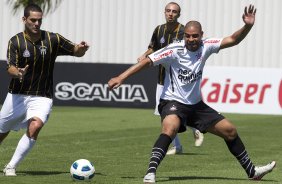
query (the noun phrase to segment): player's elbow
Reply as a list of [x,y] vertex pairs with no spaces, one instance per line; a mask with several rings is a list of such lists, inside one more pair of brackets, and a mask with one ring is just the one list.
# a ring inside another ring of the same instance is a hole
[[74,55],[76,57],[81,57],[85,55],[85,51],[84,53],[80,52],[75,52]]

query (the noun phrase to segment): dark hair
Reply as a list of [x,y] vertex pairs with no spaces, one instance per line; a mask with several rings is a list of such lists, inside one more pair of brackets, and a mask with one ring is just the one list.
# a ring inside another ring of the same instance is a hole
[[41,7],[35,4],[31,3],[32,4],[29,4],[25,7],[24,12],[24,17],[28,17],[30,15],[30,11],[37,12],[43,12],[41,8],[39,8]]

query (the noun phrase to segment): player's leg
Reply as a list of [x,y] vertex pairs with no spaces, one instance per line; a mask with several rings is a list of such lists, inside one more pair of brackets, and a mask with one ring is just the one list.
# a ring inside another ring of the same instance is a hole
[[195,141],[195,146],[198,147],[202,145],[204,138],[203,132],[202,134],[199,130],[195,129],[197,128],[189,127],[192,129]]
[[[171,149],[170,149],[167,151],[167,155],[171,155],[179,153],[182,153],[182,146],[179,139],[177,135],[176,135],[175,139],[172,141],[172,145]],[[160,100],[160,96],[163,90],[163,85],[157,84],[156,91],[156,102],[154,114],[156,115],[160,115],[159,112],[158,107]]]
[[179,154],[183,152],[182,146],[179,138],[178,135],[176,135],[172,142],[172,147],[168,150],[166,154],[168,155],[172,155]]
[[41,129],[47,121],[50,113],[51,111],[52,104],[52,100],[48,98],[42,97],[32,97],[29,101],[28,106],[30,107],[27,112],[27,118],[28,120],[23,123],[21,128],[25,128],[27,125],[26,129],[27,128],[26,134],[24,134],[18,143],[17,147],[10,161],[6,166],[4,170],[6,176],[16,176],[16,168],[19,164],[26,156],[28,154],[35,144],[38,136]]
[[156,115],[160,115],[159,112],[158,108],[160,101],[160,97],[162,93],[163,89],[163,85],[157,84],[156,89],[156,96],[155,101],[156,99],[155,108],[154,114]]
[[152,149],[152,152],[147,172],[144,178],[144,183],[154,183],[155,179],[156,171],[159,165],[165,156],[169,146],[173,138],[174,138],[178,131],[180,124],[180,120],[178,116],[173,114],[171,115],[167,115],[162,122],[162,132],[161,134],[155,143]]
[[4,102],[1,109],[0,114],[0,145],[8,135],[10,131],[10,130],[15,129],[15,128],[20,121],[24,118],[26,109],[25,108],[22,102],[23,102],[24,99],[19,95],[13,95],[9,93],[8,93]]
[[276,164],[274,161],[264,166],[260,167],[255,167],[252,162],[246,150],[244,145],[239,136],[237,133],[236,127],[230,122],[226,119],[224,119],[208,128],[208,132],[212,133],[221,137],[224,139],[227,145],[230,152],[234,155],[246,172],[248,176],[250,179],[259,180],[266,174],[272,171]]
[[39,118],[35,117],[31,119],[27,129],[26,134],[24,134],[18,143],[18,144],[14,153],[10,161],[7,165],[8,168],[13,168],[15,169],[33,147],[35,143],[39,133],[44,124],[43,123]]

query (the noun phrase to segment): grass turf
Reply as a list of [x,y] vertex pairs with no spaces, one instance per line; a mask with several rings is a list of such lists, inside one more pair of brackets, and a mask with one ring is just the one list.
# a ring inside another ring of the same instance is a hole
[[[160,122],[159,117],[153,115],[153,110],[147,109],[103,108],[63,107],[54,107],[48,123],[42,130],[38,140],[34,148],[20,165],[17,170],[18,177],[8,177],[0,176],[0,183],[10,184],[39,184],[43,183],[54,184],[76,183],[70,179],[69,169],[73,161],[82,158],[90,160],[95,164],[96,174],[91,183],[104,184],[133,184],[141,183],[147,168],[152,146],[160,133]],[[229,152],[223,140],[211,134],[205,134],[204,144],[200,147],[193,147],[194,142],[192,131],[188,131],[179,135],[184,148],[184,153],[180,155],[166,156],[159,168],[157,174],[157,183],[172,184],[245,184],[255,182],[248,180],[244,171],[236,160]],[[277,166],[271,174],[265,176],[260,183],[282,183],[280,163],[282,163],[282,149],[281,142],[282,116],[258,115],[224,114],[227,118],[235,124],[253,162],[258,165],[265,164],[272,160],[277,160]],[[25,131],[11,132],[9,136],[0,147],[0,166],[4,166],[10,159],[19,139]]]

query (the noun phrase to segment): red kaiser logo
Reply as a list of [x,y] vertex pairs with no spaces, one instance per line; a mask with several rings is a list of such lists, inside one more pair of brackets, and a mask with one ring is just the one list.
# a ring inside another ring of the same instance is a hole
[[[209,82],[208,87],[209,85],[210,90],[209,92],[205,94],[206,99],[205,97],[206,102],[213,103],[226,103],[235,104],[241,102],[245,103],[246,104],[263,104],[266,95],[272,87],[273,86],[269,83],[235,83],[231,83],[231,79],[226,79],[225,84],[210,81],[210,79],[208,78],[204,78],[201,84],[201,88],[205,88]],[[279,97],[280,107],[282,104],[282,94],[281,96],[282,88],[282,81],[280,84]]]

